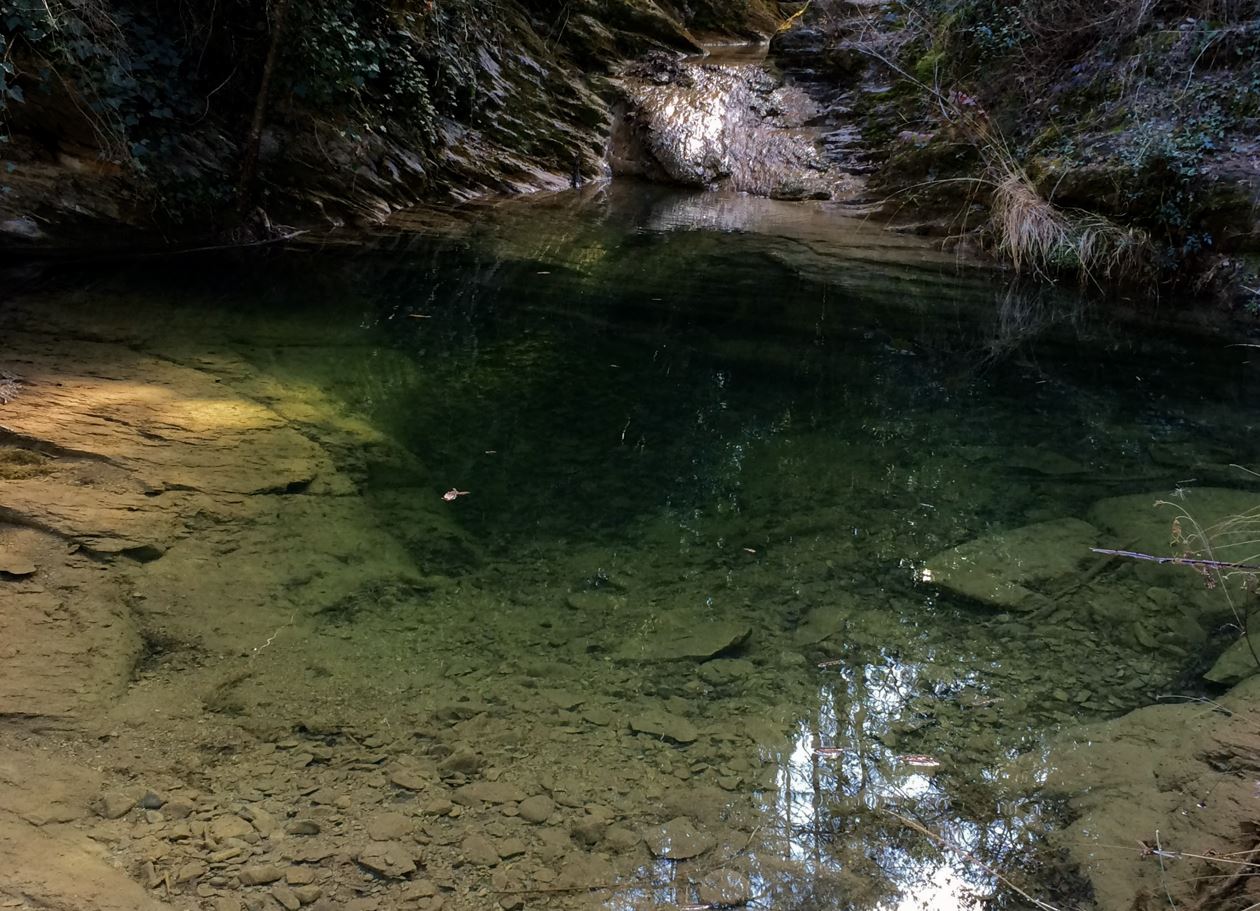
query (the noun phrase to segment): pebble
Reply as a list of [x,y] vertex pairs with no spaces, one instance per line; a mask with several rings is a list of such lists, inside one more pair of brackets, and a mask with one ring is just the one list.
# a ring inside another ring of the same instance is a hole
[[192,861],[181,865],[176,872],[175,879],[176,884],[181,884],[193,881],[207,873],[209,869],[206,863],[199,861]]
[[397,841],[408,837],[414,829],[414,821],[410,818],[399,813],[388,812],[379,815],[367,821],[367,832],[370,838],[375,841]]
[[162,809],[166,802],[164,798],[157,794],[151,791],[147,791],[137,802],[140,807],[147,810],[157,810]]
[[273,889],[271,893],[272,897],[287,911],[297,911],[302,904],[294,891],[286,886],[281,885]]
[[480,866],[492,866],[497,865],[500,859],[500,855],[494,844],[486,837],[474,834],[464,839],[461,845],[461,852],[467,861]]
[[455,772],[467,775],[476,774],[484,765],[484,759],[468,748],[464,748],[455,751],[439,764],[439,770],[445,773]]
[[518,808],[518,815],[529,823],[541,824],[547,821],[555,811],[555,802],[545,795],[537,795],[528,798],[521,802]]
[[317,885],[303,885],[298,886],[293,889],[294,894],[302,905],[312,904],[318,900],[322,895],[322,888]]
[[286,883],[291,886],[296,886],[307,885],[313,883],[315,878],[314,871],[306,867],[291,867],[286,871],[285,878]]
[[135,798],[120,793],[103,794],[98,800],[94,808],[99,815],[106,819],[118,819],[125,815],[136,806]]
[[422,791],[429,787],[429,781],[418,773],[407,769],[396,769],[389,776],[389,781],[396,786],[403,789],[413,791]]
[[359,864],[372,872],[384,877],[401,878],[416,872],[416,866],[406,846],[396,842],[386,842],[369,845],[360,851],[357,858]]
[[279,868],[273,865],[259,865],[242,868],[238,873],[238,877],[242,885],[246,886],[265,885],[277,882],[283,878],[283,873]]
[[481,781],[462,786],[455,791],[453,800],[468,807],[480,802],[484,802],[492,805],[526,800],[526,794],[517,786],[504,782]]
[[173,820],[181,820],[186,818],[192,814],[195,810],[195,804],[191,801],[185,798],[173,798],[163,804],[162,811],[167,818]]
[[251,824],[237,815],[219,817],[211,821],[207,832],[215,841],[222,841],[232,838],[240,838],[246,840],[257,839],[257,833]]
[[497,850],[499,857],[505,860],[525,854],[527,850],[527,846],[522,839],[515,837],[510,837],[499,843]]
[[452,809],[454,805],[451,800],[443,799],[435,799],[425,804],[422,811],[427,815],[442,816],[448,815]]

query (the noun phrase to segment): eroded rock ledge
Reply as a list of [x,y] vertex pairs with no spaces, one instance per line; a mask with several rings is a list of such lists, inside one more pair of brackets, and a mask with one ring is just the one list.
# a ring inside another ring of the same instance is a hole
[[714,64],[656,53],[625,71],[622,109],[614,123],[609,159],[614,174],[637,176],[661,182],[704,188],[719,187],[783,199],[826,199],[855,197],[863,185],[859,178],[838,168],[822,152],[819,132],[809,125],[819,109],[806,94],[760,63]]

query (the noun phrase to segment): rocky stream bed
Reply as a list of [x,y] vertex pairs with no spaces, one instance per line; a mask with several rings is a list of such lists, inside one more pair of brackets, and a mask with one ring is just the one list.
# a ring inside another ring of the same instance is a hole
[[[1221,695],[1198,680],[1236,636],[1232,607],[1195,572],[1095,555],[1094,545],[1166,553],[1176,520],[1185,536],[1251,510],[1256,488],[1229,463],[1249,458],[1243,411],[1162,380],[1146,352],[1143,383],[1087,385],[1081,367],[1018,361],[962,374],[940,327],[915,337],[880,298],[880,321],[829,324],[835,361],[763,334],[750,344],[733,316],[692,328],[652,302],[661,331],[578,302],[587,287],[651,297],[663,255],[717,238],[764,275],[778,267],[737,235],[641,228],[623,243],[602,232],[542,236],[526,209],[515,242],[553,257],[473,269],[444,247],[421,282],[374,259],[365,267],[384,299],[357,300],[315,267],[296,308],[250,293],[243,304],[206,292],[191,268],[182,285],[93,281],[12,298],[0,313],[0,838],[0,908],[232,910],[236,909],[795,908],[973,908],[984,894],[1018,904],[1011,881],[1062,907],[1135,907],[1246,907],[1251,883],[1203,857],[1254,848],[1257,678]],[[855,308],[890,265],[851,245],[842,297]],[[767,287],[818,317],[818,287],[748,284],[750,319],[763,318]],[[691,312],[730,313],[731,296],[700,273]],[[810,237],[788,245],[794,266],[823,270]],[[888,293],[930,284],[927,253]],[[1249,673],[1245,662],[1215,676],[1226,685]],[[745,274],[725,264],[726,290]]]

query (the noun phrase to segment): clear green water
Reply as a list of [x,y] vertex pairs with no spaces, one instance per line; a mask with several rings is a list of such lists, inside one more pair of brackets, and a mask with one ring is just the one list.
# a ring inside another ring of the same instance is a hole
[[[917,581],[922,562],[947,546],[1035,522],[1086,515],[1097,500],[1197,483],[1241,483],[1226,465],[1255,456],[1254,416],[1246,403],[1247,353],[1183,334],[1101,323],[1064,297],[1011,297],[988,278],[856,226],[829,238],[761,203],[632,197],[581,206],[492,213],[442,238],[394,238],[367,252],[324,251],[123,270],[56,293],[142,347],[177,342],[184,355],[232,350],[280,385],[310,385],[399,442],[413,463],[369,451],[340,453],[377,521],[404,545],[427,584],[335,606],[309,604],[301,633],[359,663],[365,679],[389,680],[391,657],[408,663],[409,684],[494,708],[461,737],[514,745],[497,764],[543,782],[576,778],[630,830],[684,814],[713,835],[714,848],[681,865],[634,850],[593,849],[616,888],[589,893],[538,892],[529,901],[576,907],[684,907],[701,901],[689,883],[719,868],[748,876],[758,906],[775,908],[938,909],[1023,905],[990,874],[995,870],[1047,900],[1085,902],[1084,886],[1043,837],[1064,819],[1060,797],[1039,790],[1047,744],[1057,735],[1193,686],[1210,641],[1143,643],[1069,593],[1053,616],[1032,618],[953,598]],[[746,644],[714,661],[657,659],[681,636],[721,620],[751,628]],[[664,710],[697,728],[692,744],[628,731],[625,719]],[[1099,576],[1089,592],[1136,599],[1152,580],[1123,567]],[[954,845],[946,851],[906,819]]]

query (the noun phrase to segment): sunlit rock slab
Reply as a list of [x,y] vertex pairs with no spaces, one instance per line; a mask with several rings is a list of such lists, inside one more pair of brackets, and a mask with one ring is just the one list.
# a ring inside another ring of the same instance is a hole
[[1078,519],[1064,518],[989,534],[941,552],[929,558],[920,574],[923,581],[952,594],[1001,609],[1028,611],[1049,607],[1052,603],[1045,590],[1057,581],[1065,581],[1094,557],[1090,549],[1098,543],[1098,533],[1094,526]]
[[81,341],[53,352],[41,351],[39,339],[7,339],[16,349],[5,360],[22,379],[24,391],[0,413],[0,432],[31,448],[41,448],[55,455],[101,461],[130,472],[148,491],[185,490],[243,494],[292,491],[308,487],[320,474],[330,474],[333,468],[321,447],[298,432],[270,408],[238,394],[209,374],[119,346]]

